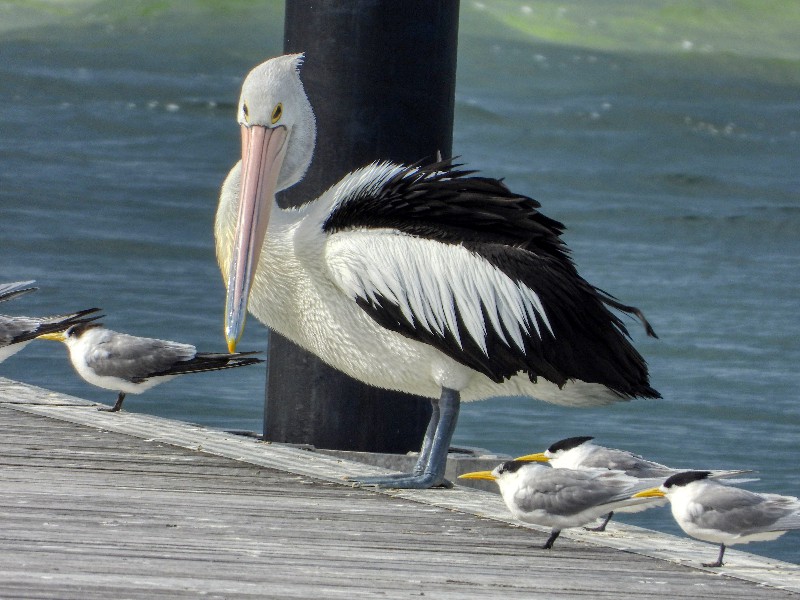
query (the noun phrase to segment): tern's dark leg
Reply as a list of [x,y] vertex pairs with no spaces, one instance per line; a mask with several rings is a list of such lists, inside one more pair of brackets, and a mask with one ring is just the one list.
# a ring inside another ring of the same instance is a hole
[[[434,406],[434,411],[426,433],[426,438],[420,453],[420,457],[412,473],[380,477],[354,478],[358,483],[386,487],[408,489],[425,489],[444,484],[450,488],[451,484],[444,479],[447,455],[452,437],[457,421],[460,405],[460,395],[458,391],[443,387],[441,399]],[[422,461],[427,454],[427,459],[423,466]]]
[[542,549],[551,549],[556,539],[559,537],[561,530],[553,529],[547,541],[542,547]]
[[724,544],[720,544],[720,550],[717,561],[710,563],[703,563],[703,566],[708,567],[721,567],[723,564],[723,558],[726,547]]
[[587,531],[600,532],[605,531],[607,525],[614,515],[613,511],[607,514],[604,521],[601,525],[592,528],[588,527],[583,528]]
[[107,407],[98,407],[98,411],[113,412],[118,412],[121,408],[126,395],[124,392],[119,392],[118,398],[114,406],[109,408]]

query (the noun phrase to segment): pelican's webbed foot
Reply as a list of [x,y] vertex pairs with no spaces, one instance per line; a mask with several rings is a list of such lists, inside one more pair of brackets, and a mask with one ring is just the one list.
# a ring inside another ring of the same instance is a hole
[[369,486],[373,485],[380,488],[413,489],[427,489],[435,487],[441,487],[449,489],[453,487],[453,483],[443,477],[432,474],[399,473],[381,476],[347,478],[359,486]]
[[384,488],[411,489],[426,489],[434,487],[452,488],[453,484],[444,477],[447,455],[456,424],[460,406],[460,395],[458,391],[443,387],[441,398],[432,402],[432,416],[427,429],[418,461],[411,473],[395,474],[373,477],[355,477],[349,479],[359,485],[373,485]]

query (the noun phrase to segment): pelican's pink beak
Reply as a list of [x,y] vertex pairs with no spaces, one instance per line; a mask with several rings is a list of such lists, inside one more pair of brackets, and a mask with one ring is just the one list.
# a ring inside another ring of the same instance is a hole
[[241,181],[238,216],[231,262],[229,267],[225,315],[225,333],[229,351],[233,353],[244,329],[248,298],[268,226],[269,218],[276,191],[278,178],[284,160],[287,135],[287,129],[281,126],[273,128],[255,125],[251,126],[241,125],[242,149]]

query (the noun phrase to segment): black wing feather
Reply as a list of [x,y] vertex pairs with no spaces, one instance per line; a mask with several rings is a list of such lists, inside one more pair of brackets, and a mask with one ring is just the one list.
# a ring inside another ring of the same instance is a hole
[[154,377],[168,375],[174,375],[227,369],[256,364],[264,362],[264,360],[252,357],[250,356],[259,352],[257,351],[241,352],[232,354],[224,353],[197,353],[195,357],[189,360],[176,362],[167,369],[149,374],[148,377]]
[[[524,284],[538,294],[556,337],[552,335],[537,314],[540,337],[534,332],[524,337],[525,351],[505,342],[500,334],[487,325],[486,353],[465,333],[459,344],[450,331],[442,335],[407,319],[395,303],[375,292],[373,299],[357,298],[358,305],[382,326],[434,346],[460,362],[499,382],[523,370],[535,381],[540,376],[560,386],[573,379],[603,384],[623,397],[660,397],[650,385],[646,363],[630,342],[625,326],[608,306],[640,317],[649,335],[656,336],[639,309],[625,305],[581,278],[561,237],[565,225],[538,212],[540,204],[533,199],[510,191],[500,180],[474,176],[472,171],[459,171],[446,160],[424,168],[410,167],[400,170],[377,190],[366,185],[338,203],[321,227],[328,234],[359,228],[390,228],[411,236],[460,245],[483,258],[516,282]],[[459,332],[467,331],[457,313]]]

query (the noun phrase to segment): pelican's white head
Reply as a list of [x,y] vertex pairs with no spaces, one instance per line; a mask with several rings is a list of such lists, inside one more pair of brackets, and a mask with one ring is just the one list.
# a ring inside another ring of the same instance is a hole
[[276,192],[294,185],[302,179],[312,159],[316,135],[315,117],[299,77],[303,54],[294,54],[272,58],[254,68],[247,76],[243,84],[238,107],[238,121],[241,127],[242,155],[240,189],[237,221],[232,258],[229,266],[225,318],[225,332],[229,350],[233,353],[243,330],[249,293],[262,248]]
[[[238,108],[238,120],[243,130],[243,143],[246,130],[260,127],[270,130],[285,130],[285,153],[278,177],[276,190],[282,190],[300,182],[311,162],[316,138],[315,116],[299,76],[304,54],[291,54],[270,59],[252,69],[243,82]],[[243,160],[246,149],[243,144]]]

